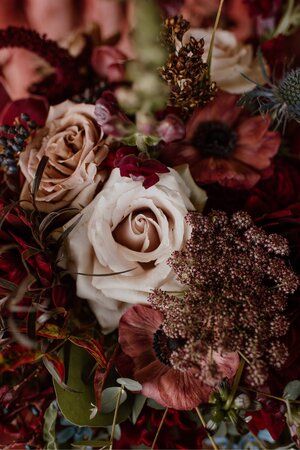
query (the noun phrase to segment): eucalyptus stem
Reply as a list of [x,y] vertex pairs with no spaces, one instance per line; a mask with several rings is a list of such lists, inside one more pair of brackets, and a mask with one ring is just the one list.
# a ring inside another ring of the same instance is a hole
[[168,408],[166,408],[163,415],[160,423],[158,428],[154,439],[151,447],[151,450],[153,450],[155,446],[157,440],[163,424],[167,413],[168,412]]
[[123,395],[124,386],[122,385],[118,393],[116,403],[113,420],[111,433],[109,450],[112,450],[113,448],[113,443],[115,431],[117,416],[120,404],[122,393]]
[[215,37],[216,31],[218,27],[224,2],[224,0],[220,0],[220,1],[216,17],[213,29],[210,43],[207,60],[208,72],[209,77],[210,77],[210,73],[212,57],[214,44]]
[[218,450],[218,448],[212,436],[208,430],[207,431],[207,426],[203,416],[199,408],[197,406],[195,409],[202,425],[204,427],[208,437],[211,443],[214,450]]

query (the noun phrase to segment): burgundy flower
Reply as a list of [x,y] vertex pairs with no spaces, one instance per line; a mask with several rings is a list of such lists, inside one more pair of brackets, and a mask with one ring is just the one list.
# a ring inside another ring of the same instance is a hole
[[249,430],[253,432],[256,436],[260,430],[267,429],[274,440],[278,440],[281,434],[286,426],[286,422],[284,414],[285,412],[285,408],[283,404],[269,399],[263,398],[259,398],[259,400],[262,405],[262,409],[256,411],[252,411],[247,414],[248,420],[247,422]]
[[237,188],[251,188],[266,174],[271,165],[271,159],[277,153],[280,143],[280,134],[269,130],[270,118],[258,116],[253,117],[244,115],[244,110],[236,105],[237,97],[226,93],[221,93],[215,100],[203,108],[196,110],[187,123],[185,141],[168,145],[162,152],[162,158],[168,165],[189,164],[191,172],[196,181],[201,184],[217,182],[226,187]]
[[[202,442],[206,435],[205,428],[197,426],[196,422],[190,419],[188,413],[169,409],[162,427],[157,441],[156,448],[165,449],[198,449],[202,448]],[[134,425],[128,420],[121,425],[121,438],[113,444],[115,449],[127,449],[139,446],[146,446],[150,448],[152,444],[161,420],[163,412],[149,407],[144,407],[140,416]]]
[[[153,399],[163,406],[181,410],[190,410],[207,401],[214,387],[219,380],[210,379],[205,383],[197,379],[198,369],[190,369],[183,371],[172,368],[169,358],[173,350],[180,347],[181,343],[179,339],[171,339],[166,336],[161,328],[163,317],[160,312],[144,305],[135,305],[122,316],[119,326],[119,340],[124,356],[120,358],[118,366],[121,373],[130,366],[131,377],[140,382],[143,386],[142,393],[146,396]],[[232,353],[223,356],[215,352],[213,357],[218,368],[219,376],[232,379],[237,369],[239,362],[238,354]]]
[[138,149],[134,147],[121,147],[115,152],[111,152],[104,163],[105,167],[114,168],[119,168],[121,176],[130,177],[135,180],[144,179],[143,185],[146,189],[149,188],[158,182],[160,173],[168,173],[169,169],[163,164],[157,160],[147,158],[143,153],[139,153]]

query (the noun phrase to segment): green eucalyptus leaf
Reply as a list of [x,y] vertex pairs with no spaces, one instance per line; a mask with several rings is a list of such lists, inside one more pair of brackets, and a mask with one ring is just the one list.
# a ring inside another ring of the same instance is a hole
[[140,394],[136,394],[138,395],[135,395],[134,400],[132,412],[132,420],[133,424],[135,424],[144,406],[147,399],[144,395]]
[[158,410],[165,410],[165,407],[159,404],[154,400],[149,398],[147,401],[147,405],[152,408]]
[[[66,382],[75,392],[67,391],[54,380],[53,380],[58,404],[61,411],[65,418],[74,424],[79,426],[100,427],[110,426],[113,421],[113,413],[108,414],[99,412],[94,418],[90,419],[90,415],[91,403],[96,404],[95,394],[94,394],[92,370],[95,364],[95,360],[84,349],[71,343],[68,357],[69,363],[68,378]],[[130,398],[120,406],[117,418],[117,423],[126,420],[130,413],[131,409]],[[64,360],[64,348],[60,353],[60,357]]]
[[54,400],[49,406],[45,412],[44,416],[43,437],[43,438],[45,442],[45,450],[57,450],[57,448],[55,438],[55,427],[57,416],[57,410],[56,403]]
[[129,378],[118,378],[117,381],[119,384],[124,386],[127,390],[135,392],[138,392],[142,390],[142,385],[138,382]]
[[286,400],[297,400],[300,396],[300,380],[296,380],[289,382],[285,387],[283,395]]
[[[101,412],[106,414],[109,413],[113,412],[115,409],[116,404],[117,400],[119,394],[122,389],[121,387],[108,387],[102,391],[101,400]],[[127,398],[127,394],[126,393],[123,389],[120,400],[120,405],[125,402]]]

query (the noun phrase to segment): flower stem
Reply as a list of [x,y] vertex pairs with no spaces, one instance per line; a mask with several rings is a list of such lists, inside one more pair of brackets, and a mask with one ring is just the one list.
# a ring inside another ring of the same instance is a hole
[[241,378],[245,363],[245,360],[242,358],[238,369],[236,373],[232,388],[225,405],[224,408],[227,412],[229,410],[234,399],[234,397],[238,388],[239,384]]
[[[275,396],[264,392],[258,391],[257,390],[246,387],[241,386],[240,388],[243,390],[244,390],[255,393],[258,395],[266,396],[266,397],[275,399],[276,400],[286,403],[286,399],[285,399],[281,397]],[[300,401],[298,400],[289,400],[291,404],[292,403],[296,403],[300,404]]]
[[109,450],[112,450],[113,448],[113,443],[115,431],[116,424],[118,411],[119,409],[121,398],[124,388],[124,386],[122,385],[118,393],[117,397],[115,410],[113,420],[111,434],[110,441],[110,445]]
[[212,57],[213,50],[215,37],[216,31],[218,27],[219,22],[221,15],[224,0],[220,0],[219,6],[216,17],[212,33],[209,49],[207,59],[208,74],[210,79],[210,73]]
[[250,433],[253,437],[258,445],[258,447],[262,450],[266,450],[265,446],[264,445],[260,440],[254,433],[250,432]]
[[204,427],[208,437],[211,443],[214,450],[218,450],[218,448],[212,436],[209,431],[208,431],[206,427],[207,427],[206,423],[203,416],[198,407],[195,408],[195,409],[202,425]]
[[158,438],[160,432],[165,419],[166,415],[168,411],[168,408],[166,408],[163,415],[160,423],[158,428],[154,439],[151,447],[151,450],[153,450],[156,444],[156,442]]

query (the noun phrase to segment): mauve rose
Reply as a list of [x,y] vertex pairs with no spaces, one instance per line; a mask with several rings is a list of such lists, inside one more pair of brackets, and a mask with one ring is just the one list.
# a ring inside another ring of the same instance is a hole
[[[134,180],[120,175],[120,171],[117,167],[112,172],[102,191],[95,197],[94,201],[81,212],[81,220],[67,238],[63,265],[76,274],[77,292],[78,296],[88,300],[104,331],[108,332],[117,327],[119,319],[124,311],[132,304],[147,303],[147,298],[152,289],[159,287],[168,291],[180,290],[183,288],[175,280],[170,267],[166,262],[173,251],[181,249],[189,236],[189,228],[184,220],[187,212],[195,209],[190,199],[195,193],[195,185],[190,189],[177,172],[171,168],[169,173],[161,174],[158,183],[147,189],[143,188],[143,180]],[[206,193],[198,188],[198,207],[203,209],[206,199]],[[102,274],[110,276],[97,276]],[[70,226],[71,222],[64,227]]]
[[32,208],[31,190],[38,166],[43,156],[47,156],[49,160],[44,171],[36,198],[36,206],[40,210],[48,213],[66,207],[72,206],[80,208],[85,206],[92,200],[99,185],[106,178],[106,172],[97,168],[108,154],[108,148],[102,140],[103,132],[94,119],[94,105],[84,104],[77,104],[67,101],[51,108],[44,128],[39,129],[20,157],[20,168],[26,179],[20,198],[28,208]]

